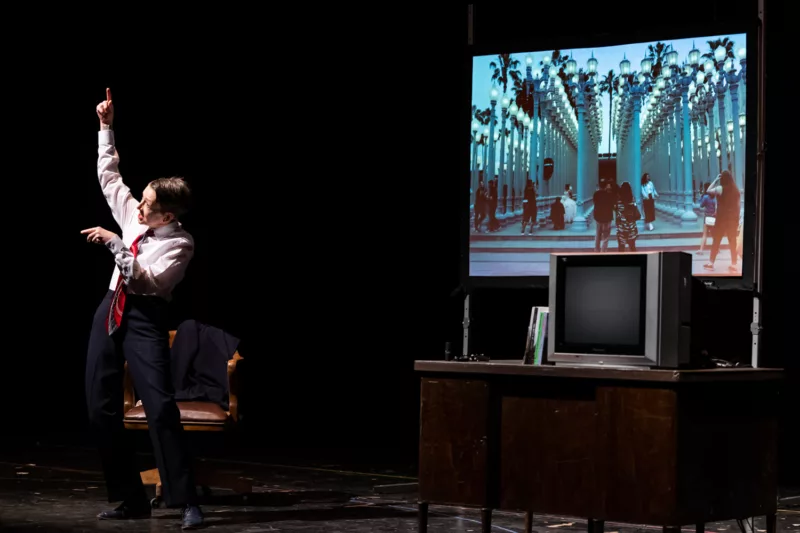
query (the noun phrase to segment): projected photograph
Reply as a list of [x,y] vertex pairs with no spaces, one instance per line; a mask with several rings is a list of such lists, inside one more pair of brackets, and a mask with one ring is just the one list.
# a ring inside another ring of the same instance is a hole
[[587,49],[534,51],[473,57],[470,169],[470,276],[549,276],[549,254],[554,252],[685,251],[693,255],[693,274],[705,276],[741,276],[745,171],[746,39],[745,33]]

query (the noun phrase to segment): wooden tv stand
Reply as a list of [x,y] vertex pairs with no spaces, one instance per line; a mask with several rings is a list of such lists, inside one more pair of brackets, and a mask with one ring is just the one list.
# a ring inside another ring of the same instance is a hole
[[604,521],[655,525],[670,529],[695,523],[699,530],[708,522],[767,515],[768,533],[774,533],[777,504],[777,394],[782,372],[774,369],[652,370],[620,370],[523,365],[513,362],[476,363],[417,361],[414,368],[421,375],[421,424],[419,452],[420,532],[426,531],[428,504],[472,506],[482,509],[483,532],[491,531],[491,509],[525,511],[528,532],[533,512],[587,518],[591,533],[601,533]]

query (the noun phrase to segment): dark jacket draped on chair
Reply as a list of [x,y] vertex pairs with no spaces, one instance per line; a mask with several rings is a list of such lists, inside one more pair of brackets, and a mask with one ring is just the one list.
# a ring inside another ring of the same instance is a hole
[[226,411],[229,409],[229,398],[227,364],[236,351],[240,340],[218,328],[200,323],[194,320],[187,320],[180,325],[176,332],[171,351],[171,368],[176,401],[209,401],[217,404]]

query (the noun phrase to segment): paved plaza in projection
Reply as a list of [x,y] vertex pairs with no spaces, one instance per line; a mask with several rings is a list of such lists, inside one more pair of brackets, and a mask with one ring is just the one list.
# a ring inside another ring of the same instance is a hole
[[[513,223],[493,233],[471,233],[470,238],[470,274],[474,276],[549,276],[549,254],[556,252],[593,252],[595,234],[594,223],[587,229],[578,231],[568,226],[566,230],[536,229],[533,235],[520,235],[520,223]],[[708,262],[712,238],[707,238],[705,254],[698,255],[702,233],[695,228],[682,228],[668,222],[656,220],[654,231],[646,231],[641,228],[637,244],[637,251],[684,251],[693,254],[693,273],[705,276],[718,275],[731,275],[727,268],[731,263],[727,240],[723,240],[713,273],[702,268]],[[616,231],[613,225],[609,242],[609,252],[617,252]]]

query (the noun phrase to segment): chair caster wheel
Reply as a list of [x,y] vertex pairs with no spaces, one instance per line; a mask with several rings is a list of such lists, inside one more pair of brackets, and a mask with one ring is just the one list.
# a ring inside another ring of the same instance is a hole
[[150,500],[150,505],[152,509],[158,509],[161,505],[163,500],[159,497],[155,497]]

